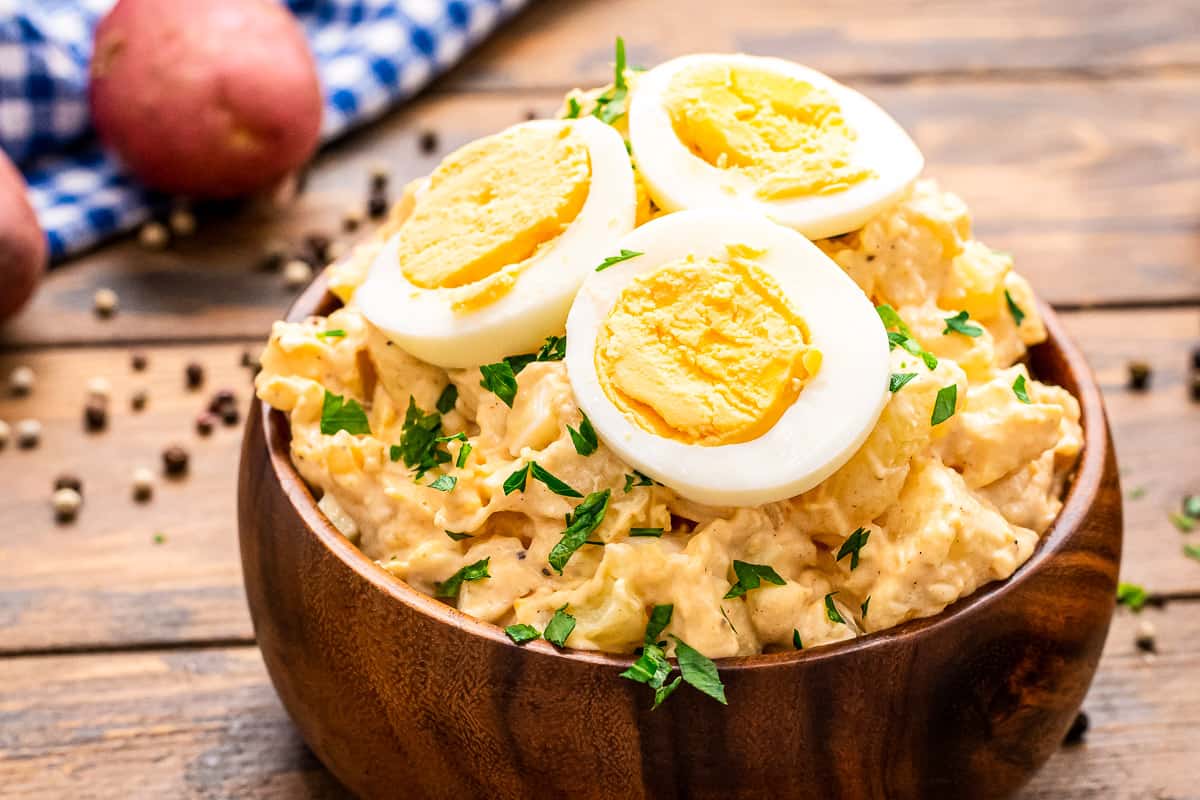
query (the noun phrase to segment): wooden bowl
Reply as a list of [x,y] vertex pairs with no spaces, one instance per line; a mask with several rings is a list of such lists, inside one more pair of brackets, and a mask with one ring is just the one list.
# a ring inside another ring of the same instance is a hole
[[[287,417],[256,401],[246,432],[240,466],[239,525],[245,584],[259,646],[282,702],[317,756],[348,787],[363,797],[496,798],[690,797],[901,798],[1001,797],[1013,794],[1059,746],[1092,681],[1113,611],[1121,544],[1122,514],[1118,475],[1100,394],[1084,360],[1049,308],[1042,308],[1050,339],[1030,353],[1035,373],[1074,392],[1082,405],[1085,449],[1061,514],[1033,556],[1009,580],[991,584],[938,615],[855,640],[803,651],[718,660],[729,701],[727,708],[685,686],[655,711],[647,687],[618,677],[631,659],[581,651],[559,651],[543,640],[518,648],[501,631],[407,587],[364,556],[326,520],[290,460]],[[290,320],[328,311],[337,305],[320,278],[291,308]]]

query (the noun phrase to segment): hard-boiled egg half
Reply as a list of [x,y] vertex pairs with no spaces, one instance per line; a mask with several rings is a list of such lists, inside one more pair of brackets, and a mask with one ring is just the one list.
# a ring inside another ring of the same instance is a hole
[[810,238],[822,238],[855,231],[909,188],[923,167],[923,156],[904,130],[882,109],[866,97],[816,71],[782,59],[741,55],[698,54],[676,58],[639,76],[629,110],[629,137],[642,179],[656,205],[667,211],[714,206],[751,207]]
[[847,461],[871,431],[886,401],[889,367],[888,339],[877,312],[860,288],[830,259],[803,236],[756,213],[725,208],[684,211],[661,217],[642,226],[611,247],[612,265],[587,277],[568,316],[566,364],[575,397],[600,437],[623,461],[687,498],[711,505],[755,505],[791,497],[813,487]]
[[561,332],[577,288],[597,264],[596,255],[634,227],[636,194],[630,158],[619,133],[595,119],[530,121],[474,142],[447,156],[416,193],[414,209],[397,232],[383,245],[354,299],[367,319],[415,357],[446,368],[462,368],[492,362],[509,355],[537,349],[547,336]]

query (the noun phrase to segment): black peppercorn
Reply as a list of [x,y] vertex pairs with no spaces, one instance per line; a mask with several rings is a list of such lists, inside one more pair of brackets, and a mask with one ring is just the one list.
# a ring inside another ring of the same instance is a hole
[[226,426],[236,426],[240,420],[240,413],[238,407],[234,404],[228,404],[222,408],[220,415],[223,422]]
[[437,150],[438,146],[438,138],[436,133],[431,130],[425,130],[420,133],[418,141],[418,145],[421,153],[427,155],[431,154]]
[[130,404],[133,411],[141,411],[146,407],[148,400],[148,393],[144,390],[139,390],[130,396]]
[[388,197],[385,190],[373,190],[369,195],[367,207],[367,214],[372,219],[380,219],[386,215],[389,207]]
[[1069,746],[1078,744],[1083,741],[1085,735],[1089,727],[1089,719],[1086,712],[1081,711],[1076,717],[1063,740],[1063,744]]
[[329,259],[329,255],[331,240],[329,236],[321,233],[312,233],[305,237],[305,245],[311,257],[311,261],[318,265],[324,265]]
[[231,405],[236,405],[236,395],[231,389],[222,389],[215,393],[208,404],[208,411],[213,414],[220,415],[224,408]]
[[185,475],[188,469],[189,457],[188,452],[180,446],[176,445],[172,445],[164,450],[162,456],[164,472],[167,476],[175,477]]
[[131,366],[134,371],[140,372],[145,370],[148,364],[148,358],[145,353],[140,352],[136,352],[131,355]]
[[186,385],[189,389],[197,389],[204,383],[204,369],[202,365],[196,362],[192,362],[186,365],[185,371]]
[[1145,391],[1149,386],[1152,372],[1149,364],[1143,361],[1134,361],[1129,363],[1128,368],[1128,384],[1130,389],[1137,391]]
[[86,430],[90,432],[96,432],[104,430],[107,426],[108,422],[108,412],[106,404],[102,401],[96,400],[89,400],[84,407],[84,422]]
[[206,412],[197,417],[195,425],[197,433],[202,436],[207,436],[213,432],[217,419],[215,414],[210,412]]

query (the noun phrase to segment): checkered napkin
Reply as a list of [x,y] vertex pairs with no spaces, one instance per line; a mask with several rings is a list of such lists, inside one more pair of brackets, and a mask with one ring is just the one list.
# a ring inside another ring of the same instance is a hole
[[[56,258],[81,250],[114,233],[127,230],[146,219],[163,198],[139,186],[95,140],[88,118],[87,81],[93,27],[115,0],[0,0],[0,146],[24,172],[40,222],[48,237],[52,256]],[[328,140],[376,116],[397,101],[407,98],[452,64],[527,0],[286,0],[303,25],[316,58],[325,98],[322,140]]]

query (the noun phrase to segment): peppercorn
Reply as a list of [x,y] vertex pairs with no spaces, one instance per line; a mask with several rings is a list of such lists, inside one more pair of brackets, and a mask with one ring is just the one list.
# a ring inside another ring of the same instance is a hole
[[204,368],[199,362],[189,362],[185,368],[185,380],[187,388],[194,390],[199,388],[204,383]]
[[217,419],[216,415],[210,412],[206,412],[201,414],[197,417],[195,425],[197,433],[202,436],[207,436],[211,434],[215,427]]
[[63,488],[54,492],[52,496],[52,504],[57,521],[61,523],[71,522],[75,519],[82,504],[82,496],[71,488]]
[[1129,388],[1135,391],[1143,391],[1148,389],[1152,373],[1150,365],[1143,361],[1133,361],[1128,364],[1128,382]]
[[101,288],[94,293],[93,298],[93,307],[96,314],[102,318],[108,318],[114,315],[118,309],[119,301],[118,295],[112,289],[106,288]]
[[131,354],[131,366],[134,371],[141,372],[147,368],[148,364],[148,358],[145,353],[138,351]]
[[328,260],[331,241],[330,237],[322,233],[314,232],[305,237],[305,245],[313,260],[319,264],[324,264]]
[[38,420],[32,419],[24,419],[17,422],[15,428],[15,433],[17,445],[22,449],[31,449],[38,446],[42,432],[42,425]]
[[387,188],[389,181],[389,170],[385,164],[377,164],[372,167],[369,177],[369,189],[372,191],[382,191]]
[[131,395],[130,400],[131,409],[136,412],[141,411],[146,407],[148,400],[148,393],[144,390],[137,390]]
[[1143,620],[1138,627],[1135,639],[1135,644],[1140,651],[1148,653],[1156,653],[1156,632],[1153,623],[1147,620]]
[[157,250],[165,248],[169,240],[169,234],[168,230],[162,223],[155,221],[151,221],[146,223],[140,228],[138,236],[139,242],[144,248]]
[[145,467],[139,467],[134,470],[132,477],[132,490],[134,500],[138,502],[144,502],[150,499],[153,494],[155,479],[154,473],[149,469]]
[[368,196],[367,211],[369,218],[376,220],[383,218],[387,214],[389,207],[388,197],[386,191],[373,189]]
[[1069,746],[1078,744],[1082,742],[1089,727],[1089,719],[1086,712],[1080,711],[1076,717],[1064,738],[1063,744]]
[[171,477],[176,477],[184,475],[188,471],[189,461],[189,454],[185,449],[178,445],[172,445],[165,449],[162,454],[163,466],[165,474]]
[[236,426],[240,420],[240,412],[238,408],[235,404],[230,404],[223,407],[220,413],[221,418],[224,424],[228,427]]
[[210,400],[207,408],[210,413],[219,414],[224,407],[231,404],[236,404],[236,395],[231,389],[222,389],[215,393]]
[[345,232],[350,233],[354,232],[359,228],[362,223],[363,219],[362,213],[356,208],[351,208],[346,211],[342,219],[342,228]]
[[419,148],[422,154],[427,155],[431,154],[437,150],[438,146],[438,138],[436,132],[429,130],[425,130],[420,133],[418,141]]
[[103,402],[95,399],[91,399],[85,404],[84,411],[84,421],[85,429],[90,432],[97,432],[102,431],[107,427],[108,421],[108,412],[107,405]]
[[21,365],[14,368],[10,374],[9,379],[9,388],[12,395],[19,396],[27,396],[32,392],[35,382],[35,373],[31,367],[25,365]]
[[58,476],[55,480],[54,485],[55,491],[66,489],[70,489],[76,492],[82,496],[83,492],[82,480],[76,475],[66,473]]
[[273,241],[268,243],[259,266],[263,271],[278,272],[288,260],[290,255],[290,251],[287,245],[279,241]]
[[169,217],[168,222],[171,232],[179,236],[189,236],[195,232],[196,224],[195,216],[185,207],[180,207],[172,211]]

